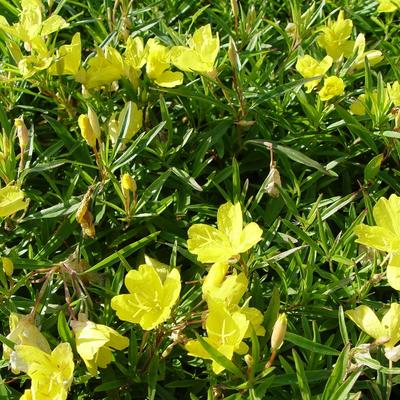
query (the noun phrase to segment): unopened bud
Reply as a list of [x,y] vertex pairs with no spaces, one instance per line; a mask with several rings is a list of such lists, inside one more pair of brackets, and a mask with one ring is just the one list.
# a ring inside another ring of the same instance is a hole
[[26,147],[29,141],[29,133],[22,116],[19,117],[14,120],[14,124],[16,128],[17,136],[19,141],[20,147]]
[[253,358],[250,354],[247,354],[244,356],[244,360],[247,366],[250,368],[252,367],[254,362]]
[[280,348],[283,343],[287,328],[287,317],[285,313],[279,315],[274,325],[271,338],[271,351],[275,352],[276,351]]
[[12,260],[7,257],[2,257],[2,261],[4,273],[9,277],[11,277],[13,273],[14,269],[14,266]]
[[234,17],[237,18],[239,15],[239,8],[237,0],[231,0],[231,6]]
[[101,132],[99,122],[97,115],[94,110],[90,107],[88,107],[88,118],[91,126],[96,137],[99,142],[101,137]]
[[81,225],[83,236],[88,236],[94,239],[95,235],[95,227],[93,221],[93,216],[89,210],[89,206],[91,199],[93,190],[90,186],[84,197],[78,209],[76,214],[76,218],[77,222]]
[[121,186],[123,190],[128,191],[128,190],[132,192],[133,193],[135,193],[137,189],[137,186],[135,180],[127,173],[125,173],[121,178]]
[[240,69],[240,63],[237,50],[236,45],[233,39],[231,37],[229,41],[228,56],[233,69],[236,71],[236,70]]
[[82,136],[86,141],[90,147],[94,148],[96,145],[96,136],[90,122],[89,118],[87,114],[81,114],[78,119],[78,124],[81,131]]
[[246,32],[249,33],[253,30],[255,23],[255,22],[257,19],[257,14],[254,5],[251,5],[247,14],[246,21]]
[[278,170],[275,165],[276,164],[273,164],[267,177],[266,182],[267,180],[267,185],[265,189],[266,193],[271,197],[275,197],[273,198],[279,197],[280,193],[278,187],[279,186],[280,188],[281,184],[281,181],[280,174]]
[[285,30],[289,37],[295,38],[297,35],[297,25],[291,22],[289,23],[288,23],[285,29]]
[[85,99],[90,97],[90,93],[88,89],[83,85],[82,84],[81,92],[84,99],[85,97]]

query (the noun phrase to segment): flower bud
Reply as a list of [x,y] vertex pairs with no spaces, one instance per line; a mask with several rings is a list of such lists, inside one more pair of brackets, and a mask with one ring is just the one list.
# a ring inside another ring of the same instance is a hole
[[298,35],[297,34],[298,29],[296,24],[291,22],[289,22],[285,28],[286,33],[291,37],[294,38]]
[[239,15],[239,9],[237,0],[231,0],[231,6],[234,17],[237,18]]
[[134,179],[127,173],[125,173],[121,178],[121,186],[124,192],[129,190],[133,193],[135,193],[137,189],[136,183]]
[[97,140],[100,141],[101,136],[101,132],[99,122],[97,115],[94,110],[90,107],[88,107],[88,117],[89,121]]
[[14,124],[15,125],[20,147],[25,147],[28,143],[29,139],[29,135],[28,130],[24,122],[23,117],[24,116],[20,116],[20,117],[15,119]]
[[14,267],[13,262],[7,257],[2,257],[2,262],[4,273],[9,277],[11,277],[13,273]]
[[81,114],[78,119],[78,124],[81,131],[82,136],[86,141],[90,147],[94,148],[96,145],[96,135],[93,129],[88,116],[87,114]]
[[230,62],[232,66],[233,70],[237,71],[240,66],[240,63],[237,51],[236,45],[233,39],[231,37],[229,41],[228,55]]
[[274,163],[271,168],[266,181],[268,182],[266,187],[265,190],[268,195],[275,198],[279,197],[280,193],[278,187],[279,186],[281,186],[281,181],[280,174]]
[[254,360],[253,362],[253,358],[250,354],[246,354],[244,357],[244,360],[247,366],[250,368],[253,366]]
[[287,317],[285,313],[279,315],[274,325],[272,334],[271,339],[271,351],[275,352],[276,351],[280,348],[283,343],[287,328]]
[[87,236],[91,238],[95,238],[95,227],[93,221],[93,216],[89,210],[89,206],[91,199],[93,190],[90,186],[84,197],[78,209],[76,214],[76,218],[77,222],[81,225],[83,236]]

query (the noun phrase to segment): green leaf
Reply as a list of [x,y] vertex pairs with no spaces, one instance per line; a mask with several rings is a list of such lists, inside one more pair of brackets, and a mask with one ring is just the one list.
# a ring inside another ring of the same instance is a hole
[[348,399],[348,395],[356,382],[362,371],[363,370],[358,370],[360,371],[355,371],[350,374],[343,384],[340,385],[330,398],[330,399],[341,400],[346,400]]
[[266,330],[266,336],[267,341],[271,336],[273,327],[278,317],[280,308],[280,292],[278,287],[274,286],[270,300],[267,309],[264,314],[264,326]]
[[158,355],[154,354],[149,367],[147,375],[148,391],[148,398],[149,400],[153,400],[155,399],[157,383],[158,376],[159,360]]
[[335,349],[328,346],[317,343],[302,336],[290,332],[286,332],[285,340],[297,346],[305,349],[315,353],[327,355],[335,355],[335,356],[339,355],[339,351],[335,350]]
[[145,246],[155,240],[159,233],[160,232],[154,232],[149,235],[137,241],[126,246],[114,253],[107,257],[90,268],[82,274],[85,274],[96,271],[100,269],[103,269],[117,263],[120,259],[119,254],[126,258],[131,254],[137,251]]
[[200,343],[205,350],[209,353],[213,360],[214,360],[219,364],[232,373],[239,376],[244,379],[245,379],[245,375],[244,374],[235,364],[216,349],[208,343],[200,336],[196,335],[197,338]]
[[372,158],[365,167],[364,170],[364,179],[366,182],[373,181],[379,172],[381,164],[383,160],[384,156],[383,154],[378,154],[378,155]]
[[74,337],[69,327],[67,322],[63,311],[60,311],[58,315],[57,327],[59,335],[62,340],[62,341],[70,343],[73,348],[75,345]]
[[321,398],[321,400],[327,400],[336,399],[334,394],[337,389],[343,382],[346,376],[349,359],[350,353],[350,345],[346,345],[340,354],[335,364],[335,366],[328,380]]
[[292,352],[295,363],[297,379],[299,387],[302,400],[311,400],[311,394],[307,378],[305,374],[304,365],[301,359],[295,349],[292,349]]

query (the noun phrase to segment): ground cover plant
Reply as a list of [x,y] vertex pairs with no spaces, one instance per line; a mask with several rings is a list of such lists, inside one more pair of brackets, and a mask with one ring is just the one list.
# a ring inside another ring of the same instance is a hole
[[0,364],[0,399],[304,399],[392,399],[400,394],[400,302],[400,193],[399,174],[400,140],[399,0],[323,2],[279,1],[105,0],[80,1],[0,0],[0,298],[2,357]]

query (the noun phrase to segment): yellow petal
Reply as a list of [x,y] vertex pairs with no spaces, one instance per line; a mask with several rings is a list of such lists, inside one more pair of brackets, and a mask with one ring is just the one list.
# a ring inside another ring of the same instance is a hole
[[61,16],[57,15],[52,15],[47,19],[43,22],[42,26],[41,33],[42,36],[46,36],[52,33],[65,28],[69,26],[69,25]]
[[211,267],[208,273],[203,282],[202,287],[203,297],[206,298],[208,294],[213,292],[214,290],[219,288],[223,281],[227,272],[229,267],[227,263],[214,263]]
[[30,389],[26,389],[24,392],[24,393],[20,398],[19,400],[33,400],[32,395],[32,393]]
[[393,288],[396,290],[400,290],[400,254],[396,254],[398,255],[392,255],[388,264],[387,269],[387,276],[388,284]]
[[174,268],[167,276],[163,286],[163,294],[161,302],[161,307],[171,308],[176,302],[179,297],[181,286],[180,274],[178,269]]
[[400,250],[400,238],[394,236],[393,233],[382,227],[376,226],[369,226],[364,224],[360,224],[354,228],[354,232],[358,237],[355,242],[383,251],[394,253]]
[[346,315],[362,330],[370,336],[375,339],[386,336],[386,331],[379,320],[374,311],[365,305],[361,305],[355,309],[346,311]]
[[53,75],[70,75],[74,76],[77,74],[80,67],[81,59],[81,42],[80,33],[76,33],[72,38],[70,45],[64,45],[59,48],[56,62],[49,68],[49,73]]
[[14,185],[9,185],[0,189],[0,217],[7,217],[17,212],[18,211],[23,210],[27,207],[27,203],[24,199],[24,193],[18,186]]
[[235,254],[232,248],[228,238],[226,235],[217,229],[208,225],[202,224],[195,224],[189,228],[188,233],[189,239],[187,242],[188,250],[192,253],[198,256],[198,260],[204,263],[225,262]]
[[241,208],[240,203],[233,204],[229,202],[220,206],[217,213],[217,225],[219,230],[226,235],[234,249],[238,248],[240,242],[243,225],[243,220]]
[[252,222],[247,225],[246,225],[241,234],[240,239],[240,244],[237,249],[238,252],[241,253],[245,252],[256,244],[261,240],[262,233],[263,233],[260,227],[256,223]]
[[109,337],[110,336],[98,329],[94,323],[89,321],[87,322],[73,321],[72,326],[75,336],[76,341],[77,351],[81,357],[85,360],[92,360],[95,356],[101,347],[105,345],[109,341]]
[[395,236],[400,237],[400,197],[394,194],[392,194],[388,199],[381,197],[376,204],[373,209],[373,214],[376,224],[381,227],[393,233]]
[[388,311],[382,319],[382,325],[386,331],[386,335],[391,338],[389,342],[385,343],[385,347],[394,347],[400,339],[400,304],[392,303]]
[[171,88],[182,84],[183,80],[183,73],[179,72],[166,71],[159,75],[158,75],[156,79],[154,80],[157,85],[164,87]]

